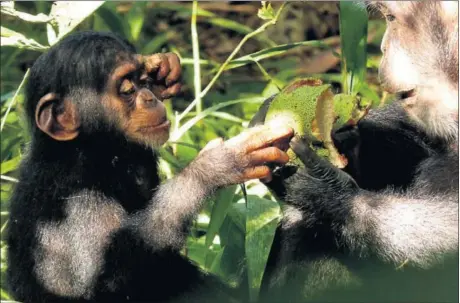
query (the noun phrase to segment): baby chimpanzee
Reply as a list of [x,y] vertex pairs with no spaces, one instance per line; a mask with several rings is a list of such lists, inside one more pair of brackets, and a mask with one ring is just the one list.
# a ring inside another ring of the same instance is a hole
[[32,68],[27,86],[25,109],[33,140],[20,168],[20,180],[11,199],[11,215],[8,238],[8,284],[14,298],[26,302],[120,302],[124,301],[143,302],[180,302],[231,301],[228,290],[217,281],[201,272],[179,253],[185,239],[189,222],[200,208],[202,201],[220,187],[256,178],[269,178],[271,174],[266,162],[286,163],[288,158],[284,152],[270,145],[277,140],[292,137],[292,130],[284,127],[258,127],[225,142],[218,140],[210,142],[191,164],[174,178],[160,185],[155,148],[167,141],[170,126],[163,103],[158,99],[175,95],[179,90],[180,64],[177,56],[171,53],[148,56],[137,55],[133,46],[113,34],[89,32],[82,32],[66,37],[38,59]]

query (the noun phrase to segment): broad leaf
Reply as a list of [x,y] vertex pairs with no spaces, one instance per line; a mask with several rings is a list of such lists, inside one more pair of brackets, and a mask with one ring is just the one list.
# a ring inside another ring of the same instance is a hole
[[281,216],[280,208],[278,203],[251,195],[247,195],[247,202],[246,232],[245,251],[246,256],[249,288],[249,293],[251,301],[257,301],[262,280],[268,258],[275,233],[277,227]]
[[367,54],[366,50],[367,42],[368,16],[365,6],[361,3],[357,1],[340,1],[340,31],[342,55],[341,60],[342,64],[343,92],[349,94],[357,94],[360,89],[360,86],[365,82]]
[[2,175],[17,169],[18,166],[21,159],[21,157],[19,156],[17,156],[12,159],[1,163],[1,167],[0,172]]
[[225,218],[233,200],[237,186],[236,184],[232,186],[221,189],[217,192],[216,197],[214,200],[214,204],[212,209],[211,218],[207,232],[206,237],[206,246],[210,246],[214,238],[218,232]]

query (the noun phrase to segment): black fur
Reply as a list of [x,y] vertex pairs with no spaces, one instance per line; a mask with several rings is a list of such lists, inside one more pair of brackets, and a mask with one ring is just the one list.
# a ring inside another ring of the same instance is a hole
[[[200,172],[190,166],[176,178],[160,186],[155,152],[151,149],[129,141],[108,122],[100,102],[109,76],[121,55],[136,53],[133,46],[112,34],[85,32],[71,35],[40,57],[32,68],[26,92],[26,112],[32,135],[32,142],[20,168],[20,180],[12,195],[8,241],[8,287],[14,298],[24,302],[189,302],[230,301],[228,290],[215,279],[206,275],[179,253],[187,233],[188,223],[204,198],[218,186],[205,181],[212,169],[207,168],[203,159]],[[34,115],[38,100],[49,92],[57,92],[63,97],[72,97],[83,120],[79,136],[74,140],[62,142],[55,141],[40,131],[35,124]],[[172,212],[167,207],[178,207],[184,210]]]
[[264,302],[458,302],[458,153],[450,146],[443,142],[430,139],[410,122],[398,101],[387,107],[373,111],[355,127],[346,127],[334,133],[335,142],[351,161],[345,172],[334,167],[327,161],[319,157],[309,148],[308,139],[294,141],[292,147],[306,166],[290,177],[276,177],[270,185],[279,193],[286,193],[279,197],[286,202],[284,219],[277,232],[263,283]]

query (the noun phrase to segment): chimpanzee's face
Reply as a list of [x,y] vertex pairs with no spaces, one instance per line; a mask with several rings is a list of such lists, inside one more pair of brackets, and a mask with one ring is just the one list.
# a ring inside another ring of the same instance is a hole
[[133,55],[131,61],[127,62],[122,62],[114,71],[109,79],[107,89],[108,94],[103,99],[103,104],[108,112],[108,116],[114,121],[119,129],[123,132],[127,139],[154,147],[157,147],[166,142],[169,136],[170,122],[167,118],[165,106],[157,97],[154,93],[156,77],[156,73],[149,70],[143,56]]
[[[417,121],[429,128],[437,128],[429,123],[447,116],[456,115],[458,107],[458,2],[454,1],[374,1],[370,4],[377,8],[385,17],[387,21],[387,28],[381,46],[383,55],[379,70],[379,75],[383,88],[390,93],[402,93],[406,100],[407,109]],[[458,120],[458,116],[453,118]]]

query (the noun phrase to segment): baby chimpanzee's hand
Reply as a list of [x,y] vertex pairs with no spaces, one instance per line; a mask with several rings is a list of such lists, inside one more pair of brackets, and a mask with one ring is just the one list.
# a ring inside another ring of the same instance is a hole
[[148,56],[143,56],[142,59],[144,63],[147,74],[153,81],[153,92],[161,100],[169,98],[178,94],[180,90],[181,86],[180,80],[181,76],[181,67],[179,57],[173,53],[158,53]]
[[196,176],[204,180],[209,185],[216,187],[224,186],[241,183],[253,179],[258,179],[271,180],[271,170],[268,164],[273,163],[281,165],[285,164],[289,161],[289,157],[282,149],[278,148],[279,142],[289,140],[293,135],[293,130],[285,126],[267,124],[269,125],[258,126],[247,130],[239,135],[224,142],[221,138],[212,141],[203,149],[195,160],[189,167],[190,172],[199,172]]

